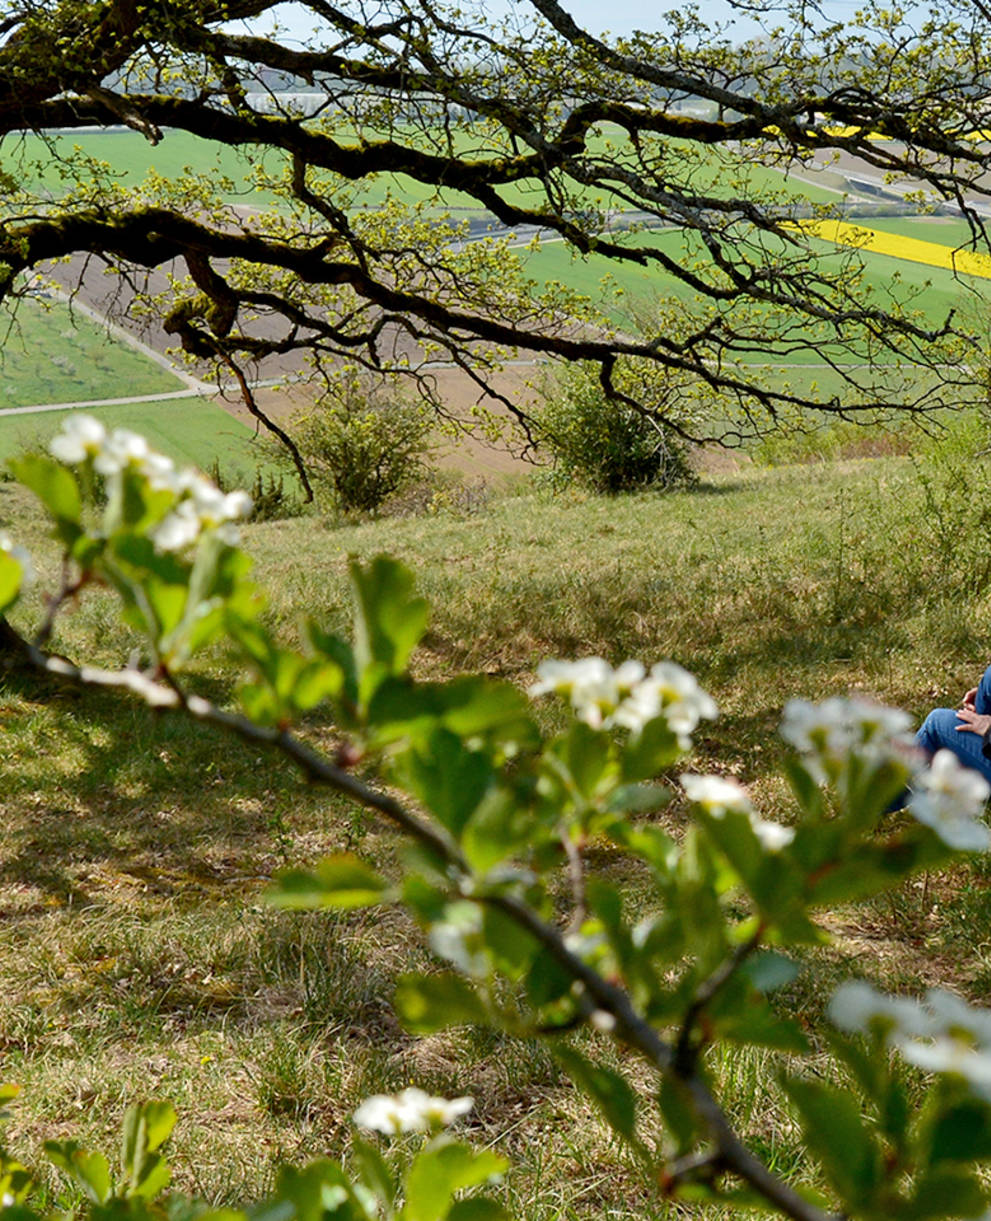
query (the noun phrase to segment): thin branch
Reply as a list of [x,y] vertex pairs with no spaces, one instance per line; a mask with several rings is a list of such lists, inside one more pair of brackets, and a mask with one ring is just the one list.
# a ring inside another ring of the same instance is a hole
[[[504,913],[537,940],[576,982],[593,1010],[603,1010],[613,1018],[615,1036],[644,1055],[662,1073],[678,1076],[725,1167],[744,1180],[793,1221],[840,1221],[807,1201],[777,1177],[744,1145],[704,1083],[695,1073],[683,1074],[676,1062],[673,1049],[636,1010],[624,989],[606,980],[567,947],[562,931],[542,920],[528,905],[513,895],[476,893],[466,896]],[[128,690],[144,699],[152,708],[183,711],[195,719],[216,726],[251,743],[272,746],[296,764],[312,782],[324,784],[379,813],[426,848],[449,869],[453,881],[467,881],[470,869],[456,844],[444,832],[424,821],[395,799],[367,785],[325,759],[284,729],[260,727],[241,715],[221,710],[203,697],[182,692],[176,685],[168,685],[138,670],[110,671],[93,667],[79,667],[29,645],[31,663],[44,671],[76,684]]]

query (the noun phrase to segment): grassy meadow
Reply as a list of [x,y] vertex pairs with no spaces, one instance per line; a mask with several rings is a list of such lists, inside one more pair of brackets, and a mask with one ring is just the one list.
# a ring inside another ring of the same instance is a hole
[[[253,474],[259,465],[267,465],[267,456],[261,456],[254,431],[208,399],[193,397],[89,407],[85,412],[100,419],[109,428],[126,428],[146,436],[153,446],[180,463],[209,469],[216,460],[223,470]],[[0,417],[0,463],[26,450],[43,446],[71,412],[67,410]]]
[[[272,912],[261,899],[276,868],[349,848],[389,869],[396,839],[367,815],[305,785],[275,759],[114,694],[68,690],[31,675],[8,673],[0,687],[3,751],[2,898],[8,952],[0,958],[0,1045],[5,1077],[24,1086],[8,1134],[13,1149],[32,1160],[44,1139],[72,1136],[106,1148],[128,1102],[137,1097],[171,1097],[181,1115],[171,1154],[177,1185],[217,1203],[259,1195],[279,1162],[346,1150],[349,1112],[369,1092],[411,1084],[479,1100],[466,1134],[509,1155],[515,1163],[503,1189],[510,1209],[535,1221],[588,1216],[682,1216],[658,1203],[557,1071],[546,1049],[467,1028],[416,1040],[400,1030],[390,1003],[392,977],[431,958],[406,918],[394,911],[314,915]],[[292,639],[305,612],[340,630],[349,622],[346,558],[388,552],[409,562],[433,607],[431,628],[414,666],[424,676],[481,670],[525,685],[544,656],[672,657],[694,671],[719,703],[720,716],[699,738],[688,769],[730,773],[746,784],[764,815],[787,821],[794,811],[777,770],[783,748],[775,730],[786,699],[853,693],[904,706],[920,719],[932,704],[954,703],[988,663],[991,614],[991,464],[972,455],[987,439],[975,422],[908,456],[760,470],[746,464],[688,491],[610,499],[525,485],[458,513],[344,523],[315,516],[249,526],[244,533],[276,625]],[[814,1033],[831,982],[851,971],[898,990],[941,982],[980,1001],[991,984],[991,870],[977,862],[927,879],[886,900],[829,916],[835,943],[813,955],[785,999]],[[743,1132],[776,1170],[809,1181],[794,1122],[775,1091],[772,1055],[721,1051],[709,1066]],[[68,656],[119,666],[133,645],[99,590],[63,618],[52,647]],[[42,578],[16,620],[26,630],[41,612],[41,592],[56,579],[57,558],[27,494],[0,482],[0,526],[33,550]],[[197,680],[212,697],[229,700],[236,677],[218,653]],[[615,853],[603,849],[596,864],[624,883],[631,906],[644,896]],[[301,729],[316,745],[331,743],[334,729],[316,712]],[[676,803],[663,817],[676,832],[682,816]]]

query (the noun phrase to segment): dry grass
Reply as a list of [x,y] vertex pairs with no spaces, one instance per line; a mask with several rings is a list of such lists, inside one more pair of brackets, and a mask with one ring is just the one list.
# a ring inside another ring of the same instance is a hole
[[[479,1099],[468,1135],[506,1151],[517,1165],[505,1188],[512,1208],[527,1217],[665,1215],[626,1158],[560,1076],[546,1048],[471,1029],[417,1041],[401,1030],[389,1003],[394,974],[430,960],[414,929],[400,912],[311,916],[273,912],[260,901],[266,880],[279,865],[348,847],[389,866],[396,845],[387,831],[252,750],[109,696],[62,691],[35,677],[10,675],[0,684],[2,909],[8,950],[0,959],[2,1076],[25,1086],[9,1138],[22,1155],[33,1157],[43,1139],[71,1135],[105,1147],[129,1100],[150,1095],[172,1097],[181,1115],[172,1153],[178,1186],[218,1202],[263,1192],[277,1163],[345,1149],[349,1111],[368,1092],[410,1083]],[[342,629],[349,618],[346,559],[387,550],[412,564],[435,611],[418,670],[434,676],[476,668],[524,682],[545,654],[674,657],[698,672],[723,712],[699,745],[694,766],[737,773],[769,816],[789,816],[788,798],[774,772],[781,750],[774,729],[786,698],[856,691],[923,712],[937,699],[963,691],[986,661],[991,596],[949,558],[913,465],[896,457],[875,462],[724,475],[697,492],[611,500],[535,492],[495,499],[467,520],[451,513],[338,527],[310,518],[251,526],[245,541],[272,596],[271,617],[291,636],[304,612]],[[975,866],[833,921],[838,941],[793,984],[786,1001],[814,1028],[827,982],[855,968],[903,988],[943,981],[979,996],[991,977],[991,933],[986,872]],[[722,1052],[711,1067],[743,1129],[777,1169],[799,1173],[799,1140],[773,1083],[773,1056]],[[119,664],[132,645],[98,594],[65,620],[55,646],[68,655]],[[12,484],[0,484],[0,525],[33,547],[50,579],[55,561],[38,515]],[[218,654],[198,679],[215,699],[228,699],[234,677]],[[639,879],[613,858],[602,863],[623,880],[632,907],[646,900]],[[317,716],[303,730],[319,742],[330,732]],[[978,537],[954,562],[980,559]],[[643,1070],[617,1059],[644,1086]]]

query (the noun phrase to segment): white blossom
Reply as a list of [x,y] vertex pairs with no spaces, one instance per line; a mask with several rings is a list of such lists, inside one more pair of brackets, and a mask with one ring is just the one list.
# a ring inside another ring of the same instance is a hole
[[374,1095],[362,1102],[353,1114],[353,1120],[357,1126],[387,1135],[419,1131],[429,1131],[435,1128],[449,1125],[472,1109],[475,1101],[470,1097],[461,1097],[450,1100],[431,1096],[419,1088],[409,1087],[394,1095]]
[[717,715],[717,707],[713,699],[701,688],[693,675],[675,662],[666,661],[654,664],[646,681],[656,693],[669,725],[673,731],[682,737],[692,733],[701,719],[714,720]]
[[883,1030],[896,1032],[897,1039],[924,1037],[934,1032],[933,1019],[916,1000],[887,996],[863,981],[850,980],[844,983],[835,991],[829,1005],[829,1017],[837,1027],[852,1033],[865,1033],[878,1024]]
[[913,755],[914,741],[909,732],[911,721],[906,712],[863,700],[833,697],[819,704],[801,700],[791,700],[785,706],[780,733],[803,757],[808,767],[819,783],[834,780],[853,754],[876,766],[893,759],[906,765]]
[[791,843],[795,833],[792,828],[760,818],[757,814],[745,789],[735,780],[714,775],[701,775],[685,774],[680,777],[683,789],[691,802],[702,807],[712,818],[723,818],[729,812],[737,812],[747,816],[758,839],[767,852],[776,852]]
[[77,465],[101,452],[107,436],[106,429],[100,421],[86,414],[74,413],[63,422],[61,431],[53,437],[49,445],[49,452],[61,462],[71,465]]
[[179,503],[175,510],[167,515],[151,532],[151,538],[159,552],[170,552],[179,551],[196,541],[201,531],[202,524],[191,501],[186,500]]
[[249,514],[252,507],[251,497],[244,491],[224,492],[192,468],[178,471],[169,457],[151,449],[143,436],[125,429],[115,429],[110,435],[99,421],[87,415],[76,414],[67,419],[60,434],[53,439],[49,450],[61,461],[75,465],[91,457],[95,469],[109,479],[117,478],[126,467],[145,477],[152,490],[172,492],[175,498],[173,506],[149,533],[159,551],[179,551],[195,542],[206,528],[215,530],[222,541],[233,547],[240,539],[233,523]]
[[142,471],[152,452],[144,436],[125,429],[115,429],[95,454],[93,462],[96,471],[105,476],[112,476],[129,466],[135,466]]
[[794,828],[754,816],[751,821],[754,832],[767,852],[776,852],[787,846],[793,841],[795,834]]
[[836,1025],[848,1031],[861,1033],[872,1030],[911,1063],[928,1072],[949,1074],[963,1078],[973,1092],[991,1102],[991,1010],[972,1007],[946,990],[930,990],[922,1001],[886,996],[862,981],[849,981],[841,986],[834,995],[829,1007],[830,1016]]
[[683,774],[681,778],[681,784],[690,801],[704,808],[715,817],[723,817],[727,811],[735,811],[747,814],[753,814],[753,807],[749,797],[741,785],[734,780],[713,775],[703,775]]
[[10,1192],[4,1192],[0,1198],[0,1208],[8,1208],[14,1206],[15,1202],[15,1197]]
[[930,827],[951,848],[968,851],[986,851],[991,845],[991,833],[980,818],[991,791],[991,787],[980,773],[961,764],[955,754],[946,748],[935,754],[928,768],[919,772],[913,782],[913,790],[908,803],[909,812],[920,822]]
[[172,460],[167,456],[156,451],[151,451],[143,461],[142,468],[150,486],[157,490],[168,490],[178,494],[181,490],[175,466]]
[[690,673],[672,662],[657,663],[647,675],[642,664],[634,660],[626,660],[615,670],[602,658],[590,657],[573,661],[547,660],[538,667],[537,680],[528,691],[532,697],[552,692],[569,699],[576,717],[595,728],[624,727],[637,734],[650,719],[663,715],[684,750],[690,745],[688,737],[702,719],[716,717],[716,705]]

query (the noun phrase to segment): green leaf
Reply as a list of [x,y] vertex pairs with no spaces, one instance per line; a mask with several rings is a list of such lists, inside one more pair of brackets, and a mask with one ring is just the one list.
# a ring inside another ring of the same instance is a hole
[[396,761],[396,769],[402,782],[438,819],[452,834],[459,835],[470,817],[479,805],[493,781],[495,774],[491,762],[483,752],[468,749],[458,736],[444,729],[433,731],[428,739],[413,746]]
[[583,722],[577,720],[563,736],[554,743],[553,752],[561,761],[576,790],[585,801],[592,801],[597,794],[599,787],[605,783],[610,769],[612,741],[609,734],[594,729]]
[[991,1113],[986,1103],[973,1100],[967,1100],[956,1104],[938,1114],[932,1125],[929,1136],[929,1163],[955,1161],[991,1161]]
[[429,1145],[414,1160],[405,1183],[406,1203],[401,1215],[405,1221],[442,1221],[446,1216],[455,1192],[483,1183],[504,1172],[508,1164],[506,1160],[488,1151],[476,1151],[467,1146],[441,1137]]
[[621,772],[623,782],[629,783],[652,779],[664,772],[682,753],[676,736],[671,730],[663,715],[649,720],[637,735],[632,736],[627,742],[621,756]]
[[679,848],[671,837],[659,827],[648,824],[637,826],[620,823],[610,828],[610,835],[613,840],[633,853],[649,865],[657,876],[665,881],[672,879],[680,856]]
[[81,513],[81,496],[76,478],[68,469],[54,460],[42,455],[30,454],[11,460],[9,466],[16,479],[32,491],[61,526],[73,524],[78,528],[65,540],[71,542],[78,536]]
[[342,1221],[347,1218],[365,1218],[369,1214],[355,1202],[350,1181],[338,1164],[328,1159],[319,1159],[301,1169],[282,1167],[278,1174],[275,1193],[258,1208],[252,1210],[251,1221],[323,1221],[330,1215]]
[[110,1197],[112,1186],[107,1159],[100,1154],[84,1151],[75,1140],[61,1141],[49,1141],[44,1144],[45,1153],[51,1163],[65,1172],[93,1203],[102,1204]]
[[17,559],[5,550],[0,550],[0,615],[14,604],[18,598],[23,577],[23,568]]
[[809,905],[832,906],[838,903],[862,899],[892,888],[913,873],[942,866],[954,853],[926,826],[907,827],[886,841],[857,844],[856,853],[837,859],[832,868],[825,870],[809,889]]
[[462,848],[471,867],[482,875],[497,864],[529,847],[534,847],[548,837],[547,831],[537,822],[525,796],[516,789],[497,784],[489,788],[463,827],[461,837]]
[[386,678],[377,688],[369,703],[367,715],[370,725],[375,727],[377,741],[384,744],[405,737],[424,737],[440,725],[462,739],[482,737],[494,742],[531,746],[539,742],[539,734],[530,714],[529,704],[518,690],[510,684],[493,681],[481,676],[462,676],[443,683],[415,683],[404,677]]
[[371,906],[381,901],[388,890],[388,883],[353,854],[342,854],[322,859],[312,871],[292,869],[277,873],[274,885],[266,894],[266,901],[274,906],[296,909],[331,908],[353,908]]
[[809,1043],[797,1020],[778,1016],[760,994],[755,991],[742,973],[724,987],[708,1012],[713,1031],[721,1037],[745,1045],[762,1046],[799,1055],[809,1053]]
[[783,770],[803,812],[815,819],[821,818],[823,810],[823,795],[822,790],[810,772],[797,758],[790,756],[784,760]]
[[315,655],[323,658],[339,668],[343,679],[343,694],[354,705],[358,700],[358,684],[355,658],[351,646],[341,638],[326,632],[313,621],[308,621],[305,626],[305,630],[308,642]]
[[529,969],[540,948],[539,942],[528,932],[520,927],[516,922],[498,909],[487,906],[483,909],[482,924],[486,948],[498,969],[510,978],[516,979]]
[[526,977],[526,993],[531,1004],[538,1007],[554,1002],[569,993],[574,980],[573,976],[564,968],[545,946],[541,946],[536,953]]
[[412,596],[415,583],[413,575],[405,566],[386,556],[379,555],[365,567],[354,561],[349,566],[352,588],[356,605],[355,632],[355,656],[359,674],[378,662],[385,675],[399,675],[405,671],[410,657],[425,630],[429,607],[424,599]]
[[606,804],[606,809],[610,812],[621,814],[639,814],[654,813],[663,809],[670,803],[672,795],[670,789],[659,785],[642,783],[621,785],[611,793]]
[[478,1025],[486,1023],[488,1016],[485,1006],[470,985],[460,976],[447,972],[429,976],[407,975],[399,976],[394,996],[395,1007],[406,1029],[413,1033],[428,1034],[453,1026],[472,1024]]
[[974,1174],[941,1165],[916,1181],[914,1194],[898,1208],[898,1221],[927,1221],[931,1218],[959,1218],[984,1216],[988,1198]]
[[676,1142],[678,1155],[685,1155],[695,1144],[700,1136],[699,1122],[688,1093],[675,1078],[665,1075],[662,1080],[658,1096],[658,1102],[664,1122]]
[[782,954],[770,951],[765,951],[756,954],[745,962],[741,968],[741,973],[758,992],[765,994],[786,986],[794,980],[800,972],[800,966],[791,959]]
[[611,1128],[630,1142],[635,1138],[636,1114],[636,1101],[634,1093],[627,1081],[615,1071],[588,1060],[569,1046],[554,1047],[555,1054],[570,1077],[581,1090],[589,1096]]
[[373,1145],[356,1136],[352,1140],[351,1155],[362,1181],[387,1208],[392,1206],[396,1193],[396,1184],[383,1157]]
[[168,1164],[156,1151],[171,1133],[177,1118],[173,1107],[168,1102],[152,1101],[147,1103],[130,1107],[125,1114],[121,1153],[121,1167],[129,1182],[129,1194],[152,1199],[167,1185],[170,1175]]
[[487,1197],[470,1197],[466,1199],[456,1201],[447,1213],[447,1221],[511,1221],[511,1215],[497,1202]]
[[828,1178],[847,1206],[854,1212],[869,1208],[883,1180],[882,1159],[877,1143],[865,1123],[855,1099],[848,1093],[830,1086],[792,1077],[783,1079],[784,1088],[799,1112],[809,1150],[819,1159]]

